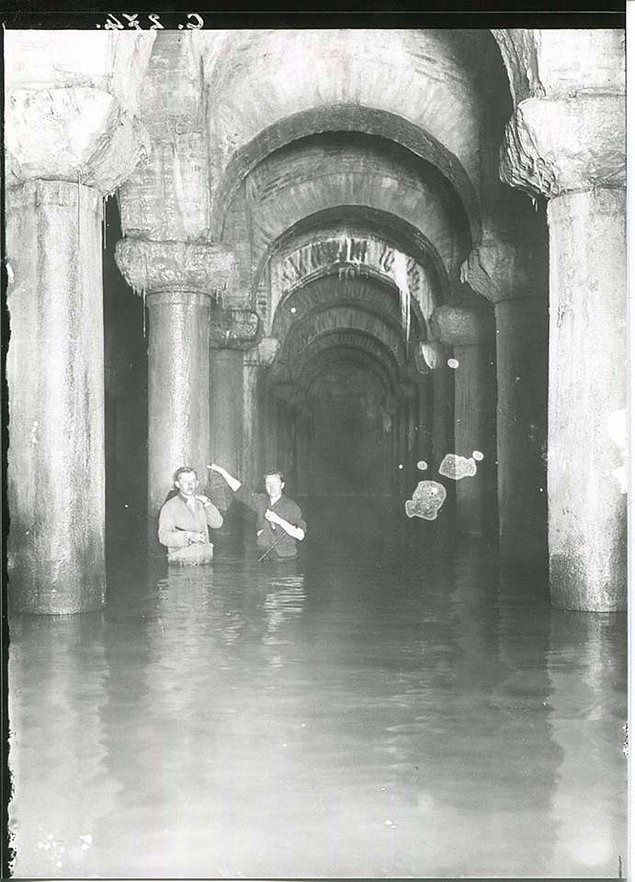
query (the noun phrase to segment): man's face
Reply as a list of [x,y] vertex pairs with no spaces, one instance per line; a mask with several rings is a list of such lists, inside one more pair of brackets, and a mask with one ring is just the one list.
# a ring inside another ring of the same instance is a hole
[[198,481],[195,472],[183,472],[175,482],[175,486],[183,496],[188,497],[192,496],[195,493]]
[[280,496],[284,487],[284,483],[278,474],[270,474],[265,476],[265,487],[267,494],[271,498],[275,498]]

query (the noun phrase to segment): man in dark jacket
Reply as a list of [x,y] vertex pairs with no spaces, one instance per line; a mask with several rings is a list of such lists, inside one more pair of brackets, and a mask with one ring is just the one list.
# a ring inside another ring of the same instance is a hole
[[264,552],[261,559],[267,556],[277,559],[291,560],[297,556],[296,540],[301,541],[305,538],[306,525],[299,507],[295,502],[283,494],[285,485],[284,476],[280,471],[272,471],[265,474],[265,494],[253,492],[218,464],[212,464],[207,467],[225,479],[237,499],[254,511],[257,517],[256,538],[258,548]]

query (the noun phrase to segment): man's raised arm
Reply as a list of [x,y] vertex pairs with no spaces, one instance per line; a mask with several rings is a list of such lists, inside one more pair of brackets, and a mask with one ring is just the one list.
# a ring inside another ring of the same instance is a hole
[[236,478],[230,474],[222,467],[216,464],[209,464],[207,468],[219,474],[233,491],[237,491],[241,486],[241,482]]

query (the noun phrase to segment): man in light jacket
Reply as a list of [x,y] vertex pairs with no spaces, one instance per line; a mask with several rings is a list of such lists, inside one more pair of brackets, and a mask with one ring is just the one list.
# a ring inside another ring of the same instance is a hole
[[167,558],[169,563],[193,565],[210,562],[213,556],[213,545],[209,541],[208,526],[217,529],[223,525],[223,518],[218,509],[206,496],[196,493],[198,478],[195,470],[188,466],[181,466],[174,475],[174,486],[179,492],[163,504],[159,517],[158,537],[160,543],[167,547]]

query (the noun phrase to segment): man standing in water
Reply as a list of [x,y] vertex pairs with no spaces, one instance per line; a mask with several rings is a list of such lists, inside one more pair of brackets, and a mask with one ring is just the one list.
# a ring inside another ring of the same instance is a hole
[[188,466],[178,468],[174,476],[174,484],[179,493],[166,501],[160,511],[158,533],[159,542],[167,548],[168,563],[187,564],[197,564],[210,562],[213,556],[213,546],[209,541],[208,526],[216,529],[222,527],[223,519],[217,507],[205,496],[196,494],[198,479],[195,470]]
[[298,505],[282,493],[285,486],[284,475],[279,471],[267,472],[264,477],[266,494],[251,491],[219,465],[211,464],[208,468],[220,475],[226,481],[238,500],[253,510],[257,516],[256,539],[258,548],[264,552],[261,559],[267,556],[280,560],[290,560],[297,557],[296,540],[301,541],[305,538],[306,525]]

